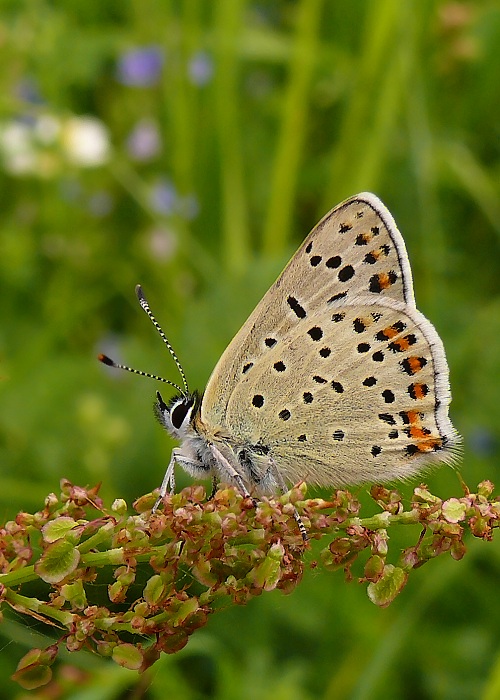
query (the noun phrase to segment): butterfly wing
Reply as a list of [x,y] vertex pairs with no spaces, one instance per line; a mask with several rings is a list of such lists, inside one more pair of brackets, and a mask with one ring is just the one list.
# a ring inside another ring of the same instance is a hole
[[[224,435],[232,447],[263,444],[282,475],[293,482],[301,478],[326,484],[339,484],[393,478],[415,472],[426,462],[445,457],[457,440],[447,414],[449,402],[448,369],[442,344],[432,326],[415,308],[411,275],[404,242],[389,212],[374,195],[364,194],[351,198],[331,211],[315,227],[225,351],[210,378],[201,406],[201,422]],[[399,410],[391,413],[392,403]]]

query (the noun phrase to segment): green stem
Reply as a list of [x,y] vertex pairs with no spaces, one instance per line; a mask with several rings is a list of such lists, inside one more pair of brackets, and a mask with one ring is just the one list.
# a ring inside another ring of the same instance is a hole
[[[91,567],[116,566],[123,565],[127,560],[126,551],[121,547],[98,552],[89,552],[82,555],[80,565],[82,567]],[[34,565],[30,565],[14,571],[4,574],[0,574],[0,584],[9,588],[40,578],[35,571]],[[162,552],[163,546],[151,547],[147,552],[134,556],[136,561],[143,562],[148,562],[156,552]],[[93,539],[100,534],[98,533],[84,543],[85,545]]]
[[6,587],[16,586],[21,584],[38,578],[34,571],[34,565],[30,565],[5,574],[0,574],[0,584]]
[[7,590],[5,596],[5,600],[9,602],[16,610],[31,611],[36,614],[45,616],[55,620],[63,626],[68,628],[74,620],[74,615],[67,611],[57,609],[37,599],[24,596],[11,590]]
[[93,535],[79,544],[77,548],[82,555],[88,552],[92,549],[94,549],[105,541],[110,539],[115,528],[115,523],[111,522],[103,526]]
[[420,515],[418,510],[413,509],[397,514],[391,514],[386,511],[367,518],[351,518],[338,525],[340,529],[344,530],[353,525],[360,526],[372,530],[382,529],[392,525],[401,524],[401,525],[416,524],[420,523]]

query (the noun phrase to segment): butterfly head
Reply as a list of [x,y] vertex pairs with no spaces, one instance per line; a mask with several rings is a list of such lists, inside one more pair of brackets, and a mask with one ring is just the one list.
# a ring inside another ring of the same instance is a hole
[[160,423],[175,439],[182,440],[190,434],[192,420],[199,404],[197,393],[187,394],[181,394],[174,397],[170,400],[168,404],[164,401],[159,391],[157,391],[154,406],[154,412],[156,417]]

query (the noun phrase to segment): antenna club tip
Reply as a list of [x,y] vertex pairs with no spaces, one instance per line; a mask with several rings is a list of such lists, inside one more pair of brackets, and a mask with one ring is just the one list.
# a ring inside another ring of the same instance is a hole
[[113,360],[104,354],[103,355],[102,353],[98,355],[97,359],[104,364],[108,366],[115,366],[115,364]]
[[143,292],[142,287],[140,284],[137,284],[135,288],[135,292],[140,302],[145,301],[145,297]]

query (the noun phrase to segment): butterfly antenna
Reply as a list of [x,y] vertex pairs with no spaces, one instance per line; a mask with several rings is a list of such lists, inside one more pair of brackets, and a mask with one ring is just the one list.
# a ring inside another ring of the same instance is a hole
[[104,364],[111,367],[124,370],[138,375],[156,380],[168,384],[173,387],[181,394],[185,396],[187,393],[176,384],[160,376],[132,368],[128,366],[121,364],[117,363],[106,355],[102,354],[98,354],[98,360]]
[[185,395],[189,393],[187,381],[184,371],[177,356],[164,332],[154,316],[144,295],[141,285],[137,284],[135,289],[139,302],[141,306],[155,327],[166,346],[174,361],[177,367],[185,390],[180,392]]

